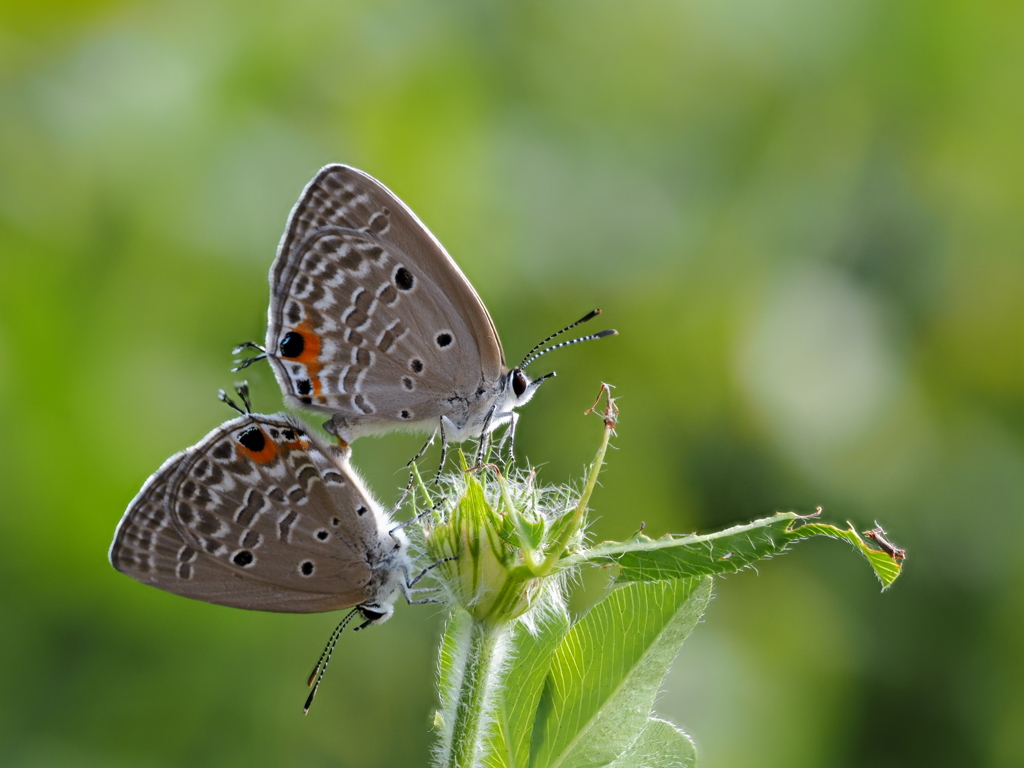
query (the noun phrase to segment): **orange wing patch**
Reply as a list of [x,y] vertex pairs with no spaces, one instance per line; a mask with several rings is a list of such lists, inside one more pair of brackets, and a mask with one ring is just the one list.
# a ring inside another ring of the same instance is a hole
[[240,460],[247,459],[259,464],[265,464],[274,460],[279,452],[276,444],[261,427],[254,425],[244,430],[237,436],[236,452]]
[[297,355],[290,357],[282,355],[283,359],[292,360],[301,363],[306,367],[309,377],[312,390],[310,394],[316,396],[322,394],[322,386],[318,375],[322,366],[318,359],[322,348],[322,342],[320,336],[313,331],[311,324],[307,321],[293,328],[290,333],[298,334],[302,339],[301,350]]
[[310,445],[308,441],[301,437],[299,437],[292,441],[285,442],[285,445],[291,450],[300,450],[305,452],[309,452]]

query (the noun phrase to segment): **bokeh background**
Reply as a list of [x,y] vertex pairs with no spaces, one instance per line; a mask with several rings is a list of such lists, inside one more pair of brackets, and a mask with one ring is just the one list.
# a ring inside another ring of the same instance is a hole
[[[0,11],[0,756],[3,766],[425,766],[442,610],[401,605],[389,625],[343,639],[315,708],[303,719],[304,680],[337,617],[256,614],[197,603],[141,586],[110,569],[105,550],[124,507],[153,469],[229,416],[214,394],[232,383],[230,347],[265,334],[266,276],[290,206],[319,165],[339,160],[367,170],[397,192],[446,245],[488,303],[510,358],[595,305],[621,336],[554,354],[532,372],[559,371],[522,414],[519,448],[552,483],[577,478],[596,446],[601,423],[582,415],[603,379],[616,385],[622,412],[618,444],[595,500],[597,537],[624,538],[644,520],[648,532],[706,530],[783,510],[825,509],[826,520],[869,528],[877,518],[909,553],[903,578],[883,595],[863,561],[838,542],[817,541],[717,584],[716,598],[673,669],[657,709],[694,735],[704,768],[789,766],[1022,766],[1024,749],[1024,5],[903,0],[372,1],[154,0],[150,2],[5,0]],[[355,458],[383,499],[394,500],[417,436],[360,440]],[[265,366],[248,371],[259,410],[279,410],[281,399]]]

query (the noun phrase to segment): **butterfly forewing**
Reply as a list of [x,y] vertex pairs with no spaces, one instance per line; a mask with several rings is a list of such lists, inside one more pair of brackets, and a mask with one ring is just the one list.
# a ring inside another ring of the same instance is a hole
[[186,596],[237,607],[288,612],[328,611],[375,599],[386,586],[403,552],[398,542],[387,534],[386,520],[344,461],[285,417],[244,416],[224,424],[191,449],[173,458],[152,478],[127,511],[112,546],[111,559],[116,568],[141,581]]
[[469,399],[481,385],[493,385],[504,370],[502,351],[492,321],[470,283],[421,222],[385,187],[365,174],[345,166],[328,166],[310,183],[294,209],[271,274],[272,293],[266,347],[283,391],[296,403],[332,414],[342,433],[353,436],[452,415],[452,397]]

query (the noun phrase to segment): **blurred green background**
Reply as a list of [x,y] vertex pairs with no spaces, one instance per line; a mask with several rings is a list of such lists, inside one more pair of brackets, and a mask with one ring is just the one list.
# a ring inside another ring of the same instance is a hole
[[[304,680],[338,616],[278,616],[204,605],[139,585],[110,568],[105,551],[123,509],[152,470],[231,415],[214,394],[232,383],[231,345],[265,335],[266,275],[289,209],[319,165],[344,161],[378,176],[413,208],[454,255],[491,310],[510,358],[595,305],[621,336],[546,357],[532,372],[559,371],[522,413],[519,448],[554,483],[577,477],[596,446],[601,423],[583,415],[602,379],[617,385],[622,415],[616,450],[595,499],[597,537],[705,530],[783,510],[825,509],[826,519],[867,529],[877,518],[909,553],[904,577],[884,595],[862,561],[838,542],[809,542],[783,558],[718,582],[716,600],[677,661],[657,708],[695,736],[703,766],[1022,766],[1024,755],[1024,4],[829,0],[420,2],[6,0],[0,8],[0,616],[0,762],[5,766],[410,766],[427,764],[440,608],[400,606],[389,625],[343,638],[315,708],[303,719]],[[383,499],[393,500],[418,436],[359,441],[355,458]],[[280,397],[265,365],[249,370],[258,410],[279,410]]]

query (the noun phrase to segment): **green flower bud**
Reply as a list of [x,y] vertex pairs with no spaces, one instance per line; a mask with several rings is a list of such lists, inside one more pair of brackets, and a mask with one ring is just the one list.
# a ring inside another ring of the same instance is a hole
[[431,556],[437,560],[450,559],[438,566],[438,576],[450,593],[452,600],[466,610],[476,620],[496,624],[512,620],[527,611],[543,589],[542,579],[552,571],[539,566],[538,553],[542,552],[550,525],[546,516],[531,503],[535,500],[528,484],[521,482],[512,483],[495,471],[485,468],[475,472],[465,472],[462,478],[450,479],[447,497],[454,500],[426,529],[426,546]]

